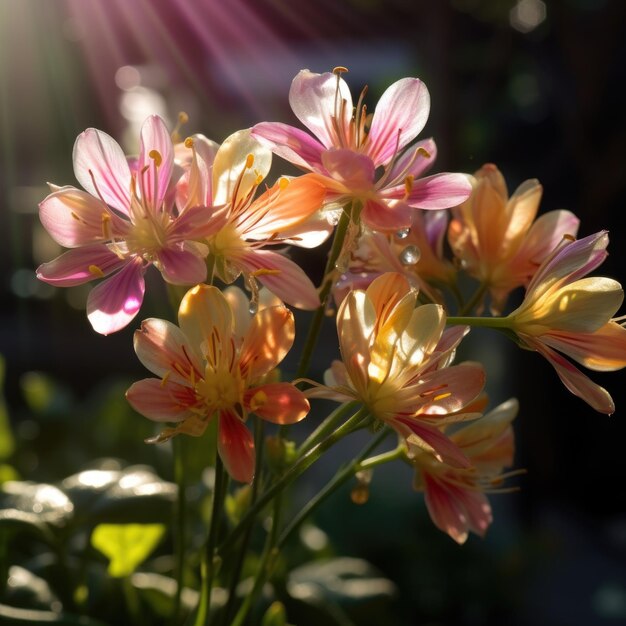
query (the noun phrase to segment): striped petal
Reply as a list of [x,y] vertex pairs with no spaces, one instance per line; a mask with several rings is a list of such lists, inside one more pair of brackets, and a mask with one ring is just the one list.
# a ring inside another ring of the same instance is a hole
[[309,412],[310,406],[304,394],[290,383],[272,383],[249,389],[245,393],[244,400],[246,408],[260,417],[270,422],[282,425],[295,423],[301,421]]
[[151,378],[136,382],[126,391],[126,397],[128,401],[135,410],[149,419],[158,422],[179,422],[195,415],[188,409],[195,403],[195,396],[193,391],[190,387],[178,384],[169,380],[165,382],[158,379]]
[[250,432],[240,419],[224,410],[219,416],[218,437],[218,452],[229,475],[235,480],[247,483],[251,483],[254,477],[255,457],[254,441]]

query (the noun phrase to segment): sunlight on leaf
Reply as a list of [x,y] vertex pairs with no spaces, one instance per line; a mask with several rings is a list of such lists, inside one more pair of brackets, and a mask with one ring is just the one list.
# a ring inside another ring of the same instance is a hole
[[99,524],[94,530],[91,537],[91,544],[110,559],[108,573],[114,577],[123,577],[131,575],[139,564],[143,562],[160,541],[165,531],[165,526],[161,524],[128,524],[124,525],[110,524]]

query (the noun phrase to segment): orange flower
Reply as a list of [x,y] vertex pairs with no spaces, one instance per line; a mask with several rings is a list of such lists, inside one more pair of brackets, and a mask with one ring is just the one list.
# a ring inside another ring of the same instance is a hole
[[511,423],[518,413],[518,404],[515,399],[511,399],[476,421],[464,426],[450,435],[450,439],[461,449],[471,463],[471,467],[465,468],[454,467],[440,461],[409,441],[409,455],[415,466],[414,489],[425,492],[425,500],[429,514],[434,524],[458,543],[463,544],[471,531],[483,537],[492,521],[492,511],[485,493],[497,491],[497,487],[505,477],[502,473],[504,468],[512,465],[514,452],[514,435]]
[[248,306],[244,294],[231,293],[227,299],[215,286],[199,285],[187,292],[180,305],[178,317],[180,326],[158,319],[146,319],[134,337],[135,350],[141,362],[160,378],[149,378],[134,383],[127,392],[127,399],[138,412],[157,422],[177,422],[177,426],[166,429],[150,442],[163,442],[180,433],[196,436],[203,435],[210,420],[218,418],[218,450],[227,470],[234,479],[250,483],[253,477],[255,453],[253,439],[245,424],[248,414],[254,413],[261,418],[277,424],[290,424],[302,420],[308,413],[309,403],[301,392],[289,383],[265,383],[264,379],[283,359],[294,342],[294,316],[285,306],[273,306],[262,309],[252,318],[240,308]]
[[535,221],[543,189],[537,180],[528,180],[521,184],[510,198],[502,175],[494,164],[485,164],[475,175],[473,192],[469,199],[453,210],[454,218],[450,223],[448,239],[455,256],[459,259],[464,270],[487,286],[491,298],[490,307],[494,315],[500,314],[505,305],[508,294],[516,287],[528,284],[538,266],[558,244],[564,235],[576,236],[579,221],[572,213],[563,210],[548,212]]

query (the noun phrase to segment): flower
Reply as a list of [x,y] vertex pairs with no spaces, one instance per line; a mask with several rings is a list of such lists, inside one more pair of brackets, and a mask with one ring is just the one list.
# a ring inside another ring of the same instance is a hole
[[214,259],[216,272],[223,281],[230,283],[243,273],[253,289],[256,279],[287,303],[303,309],[316,309],[320,303],[315,287],[304,271],[286,256],[266,249],[270,246],[289,244],[305,247],[313,247],[321,243],[333,230],[327,220],[315,220],[314,215],[322,205],[325,194],[324,187],[309,175],[290,179],[283,177],[255,200],[255,192],[270,170],[272,153],[252,137],[248,129],[232,134],[216,151],[202,138],[190,138],[187,143],[193,151],[193,160],[188,175],[188,195],[197,196],[196,202],[212,205],[226,206],[225,223],[209,237],[208,244]]
[[189,206],[177,211],[173,198],[173,189],[180,173],[174,165],[173,145],[164,122],[157,116],[151,116],[144,122],[141,133],[141,149],[136,163],[131,167],[120,146],[104,132],[91,128],[80,134],[75,142],[73,158],[76,177],[86,191],[69,186],[57,188],[40,203],[40,218],[43,225],[57,243],[71,249],[52,261],[41,265],[37,271],[38,278],[52,285],[68,287],[85,283],[95,278],[107,277],[89,293],[86,314],[94,329],[104,335],[123,329],[134,317],[141,307],[145,290],[144,273],[151,264],[158,268],[167,282],[188,286],[206,279],[206,246],[197,242],[221,226],[210,207],[202,205]]
[[[327,200],[337,204],[356,199],[362,203],[361,221],[374,230],[391,231],[410,226],[413,208],[440,209],[457,205],[468,197],[472,187],[464,174],[439,174],[420,179],[421,174],[432,164],[435,148],[432,139],[408,147],[426,124],[430,107],[430,96],[424,84],[418,78],[404,78],[391,85],[382,95],[370,122],[364,102],[365,89],[354,109],[350,89],[340,75],[346,68],[337,68],[333,73],[316,74],[306,70],[300,71],[293,80],[289,96],[289,102],[296,116],[313,133],[314,137],[301,130],[282,123],[263,122],[254,126],[251,133],[275,153],[301,168],[315,173],[330,193]],[[378,168],[382,168],[382,174],[377,175]]]
[[607,391],[593,382],[562,355],[566,355],[588,368],[597,371],[612,371],[626,367],[626,330],[612,318],[623,302],[623,289],[617,281],[604,277],[584,277],[603,262],[607,255],[608,235],[605,230],[576,241],[565,238],[561,244],[539,267],[528,287],[522,304],[504,320],[505,326],[513,331],[525,346],[540,353],[549,361],[569,391],[582,399],[599,412],[611,414],[615,408],[611,397]]
[[494,164],[486,164],[474,175],[472,196],[461,205],[452,210],[454,217],[449,226],[448,239],[454,253],[467,273],[480,281],[488,289],[491,299],[490,308],[494,315],[500,314],[511,291],[516,287],[527,285],[540,264],[554,249],[565,235],[576,236],[580,221],[569,211],[561,210],[548,212],[535,220],[543,190],[538,180],[528,180],[521,184],[510,198],[503,176]]
[[247,311],[246,298],[239,289],[225,297],[218,288],[202,284],[190,289],[181,301],[178,316],[179,326],[160,319],[146,319],[134,336],[135,350],[140,361],[159,378],[149,378],[134,383],[127,392],[127,399],[138,412],[157,422],[176,422],[177,426],[168,428],[150,442],[163,442],[180,433],[196,436],[202,435],[212,419],[218,419],[218,452],[229,474],[237,481],[251,482],[254,474],[255,458],[254,441],[245,423],[250,412],[272,423],[287,424],[298,422],[308,414],[309,404],[302,392],[287,382],[265,382],[265,377],[280,363],[292,346],[295,332],[293,314],[284,306],[270,306],[262,309],[251,318]]
[[387,273],[375,279],[366,290],[354,290],[345,297],[337,314],[337,327],[343,362],[335,361],[325,377],[326,385],[307,390],[307,397],[323,397],[341,401],[357,400],[363,403],[374,417],[391,426],[403,436],[412,440],[438,458],[456,466],[467,466],[467,459],[438,427],[448,421],[460,421],[476,417],[476,413],[462,413],[464,407],[481,393],[485,380],[484,370],[478,363],[466,363],[450,366],[454,351],[468,329],[459,326],[445,331],[446,317],[441,305],[429,304],[415,308],[417,293],[401,274]]
[[425,493],[425,501],[430,516],[434,524],[458,543],[463,544],[471,531],[483,537],[492,521],[492,511],[485,493],[498,491],[497,487],[506,478],[502,474],[504,468],[513,465],[514,435],[511,424],[519,409],[517,400],[512,399],[503,403],[481,418],[461,427],[449,436],[470,461],[472,467],[462,468],[454,467],[440,461],[417,446],[412,446],[409,439],[409,456],[415,467],[414,488]]

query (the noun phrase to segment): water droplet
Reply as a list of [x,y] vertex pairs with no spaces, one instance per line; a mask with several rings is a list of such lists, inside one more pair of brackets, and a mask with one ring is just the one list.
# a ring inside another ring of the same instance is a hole
[[410,232],[410,228],[406,227],[408,228],[403,228],[399,230],[395,233],[397,239],[402,240],[407,238]]
[[255,315],[258,311],[258,303],[254,301],[250,301],[248,310],[251,315]]
[[420,252],[418,247],[414,245],[410,245],[405,247],[400,254],[400,260],[402,264],[410,266],[417,264],[420,258]]

